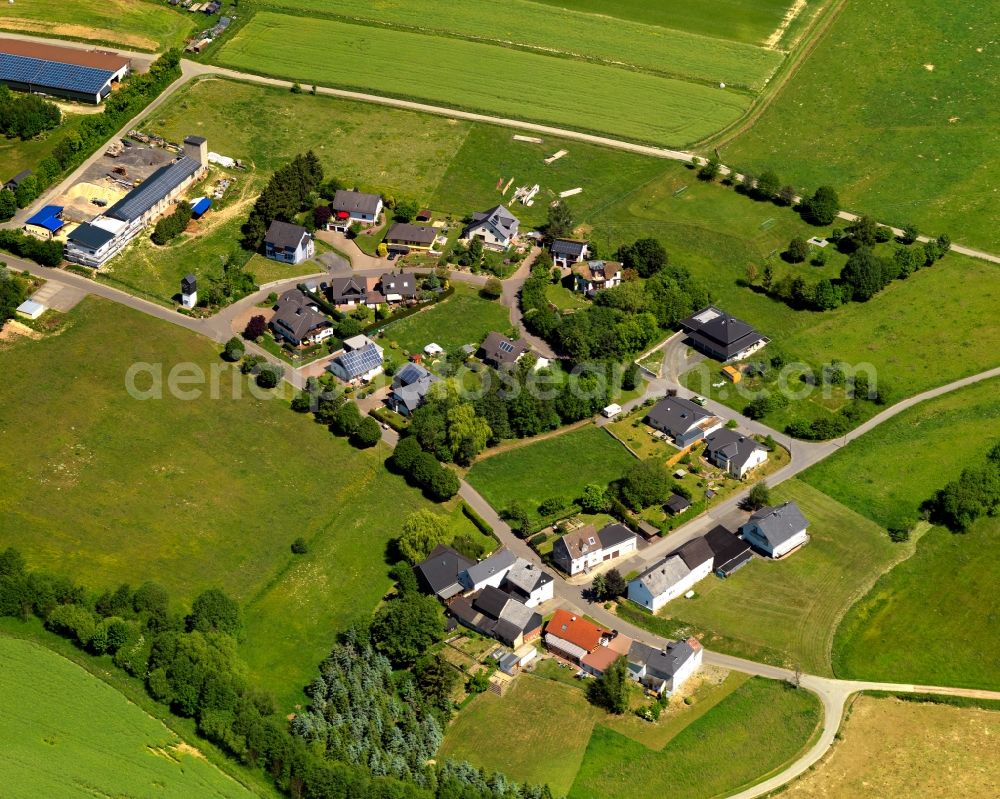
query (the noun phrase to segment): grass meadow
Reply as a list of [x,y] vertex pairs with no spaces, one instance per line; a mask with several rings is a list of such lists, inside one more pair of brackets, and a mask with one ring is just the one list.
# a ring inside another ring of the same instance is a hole
[[[918,540],[914,554],[885,574],[850,610],[836,632],[833,661],[837,677],[991,688],[1000,688],[1000,647],[995,631],[1000,607],[996,601],[995,581],[1000,562],[1000,524],[996,518],[982,520],[963,536],[935,526]],[[890,420],[802,474],[799,478],[883,525],[902,517],[914,517],[920,504],[967,466],[982,463],[988,448],[996,442],[1000,410],[997,380],[990,380],[923,403]]]
[[745,683],[708,713],[692,723],[660,750],[654,750],[606,727],[598,726],[591,737],[568,798],[574,799],[630,799],[638,795],[647,796],[668,795],[677,799],[699,799],[706,796],[728,795],[741,788],[755,783],[793,758],[805,747],[823,717],[819,702],[813,694],[793,688],[786,684],[755,677]]
[[774,491],[776,500],[795,500],[810,522],[810,543],[784,561],[774,562],[758,558],[725,580],[710,575],[695,587],[695,598],[673,600],[655,618],[644,613],[628,614],[627,619],[648,627],[663,618],[700,636],[708,648],[832,677],[831,656],[833,633],[841,617],[881,573],[904,554],[879,526],[797,479],[780,484]]
[[760,90],[782,61],[782,53],[737,41],[725,41],[709,30],[703,35],[688,33],[680,25],[667,28],[623,18],[610,27],[605,17],[570,8],[546,6],[530,0],[508,0],[502,18],[498,18],[495,5],[485,0],[468,0],[458,9],[447,0],[385,0],[376,6],[359,5],[348,0],[319,0],[307,4],[300,0],[276,0],[268,5],[296,12],[330,14],[342,18],[451,37],[466,38],[507,46],[556,53],[568,57],[628,66],[669,76]]
[[901,225],[912,222],[928,233],[947,232],[955,242],[1000,252],[1000,193],[996,192],[993,167],[1000,152],[1000,75],[995,42],[1000,31],[994,5],[987,0],[945,5],[935,0],[913,0],[902,5],[888,0],[852,0],[806,61],[759,120],[740,137],[722,148],[723,161],[759,172],[772,167],[795,185],[811,188],[824,183],[837,186],[843,206]]
[[[10,374],[0,392],[0,547],[17,546],[32,566],[58,569],[94,590],[152,579],[163,584],[181,606],[207,587],[221,587],[243,603],[246,619],[242,650],[256,680],[285,703],[295,702],[340,629],[366,618],[389,587],[387,548],[406,512],[431,506],[420,494],[384,468],[385,445],[361,452],[276,400],[232,399],[229,371],[220,380],[219,400],[211,399],[207,385],[200,399],[133,400],[125,391],[125,374],[132,363],[163,364],[164,378],[176,363],[192,363],[207,371],[220,362],[215,345],[185,330],[93,297],[72,310],[61,333],[42,340],[7,345],[2,354]],[[289,546],[300,535],[310,542],[309,555],[292,556]]]
[[34,169],[41,160],[49,156],[64,134],[77,129],[85,118],[85,114],[64,114],[61,123],[58,128],[36,138],[25,141],[0,135],[0,161],[3,171],[0,177],[5,180],[26,169]]
[[71,4],[58,0],[30,0],[30,2],[5,3],[0,20],[0,29],[29,34],[37,34],[113,44],[150,52],[183,45],[184,40],[195,28],[195,16],[178,9],[172,9],[164,3],[142,0],[74,0]]
[[909,799],[918,796],[966,797],[992,795],[1000,781],[1000,760],[982,754],[996,749],[996,740],[1000,733],[1000,712],[994,710],[861,696],[851,702],[850,713],[841,730],[841,737],[829,756],[781,794],[786,799],[868,799],[876,785],[879,798],[888,799]]
[[121,693],[68,660],[36,644],[0,635],[0,667],[3,689],[0,693],[0,735],[4,742],[4,756],[0,761],[0,777],[6,797],[32,797],[153,796],[178,799],[194,796],[216,799],[241,799],[255,795],[205,760],[202,754],[127,699]]
[[[739,118],[751,106],[750,94],[576,60],[544,55],[458,39],[435,39],[422,34],[316,18],[306,27],[295,17],[260,11],[217,51],[216,60],[229,67],[263,72],[307,83],[335,84],[342,87],[458,106],[472,110],[581,128],[658,144],[681,145],[702,139]],[[397,64],[406,64],[406,69],[373,70],[373,58],[379,53],[391,53]],[[581,92],[587,96],[585,113],[580,108]]]
[[591,483],[604,485],[620,477],[635,459],[624,447],[602,429],[589,425],[581,428],[483,459],[474,464],[467,476],[468,480],[494,508],[502,511],[516,501],[522,502],[531,518],[537,521],[537,508],[544,501],[555,496],[571,501],[579,496],[585,486]]
[[384,337],[380,343],[391,351],[398,350],[401,354],[422,353],[425,346],[433,342],[439,344],[448,353],[457,352],[465,343],[477,346],[490,331],[508,332],[511,326],[508,309],[497,300],[491,300],[481,297],[477,290],[461,283],[454,282],[455,293],[449,298],[423,311],[388,325],[383,329]]

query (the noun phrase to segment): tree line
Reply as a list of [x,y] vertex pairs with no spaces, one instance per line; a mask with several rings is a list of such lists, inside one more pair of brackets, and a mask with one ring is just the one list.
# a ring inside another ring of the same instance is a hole
[[258,251],[263,245],[267,229],[271,221],[293,222],[297,214],[314,206],[316,193],[323,182],[323,169],[316,155],[311,150],[303,154],[298,154],[291,161],[274,172],[267,185],[258,197],[242,230],[243,235],[242,244],[243,248],[250,251]]
[[61,112],[55,104],[33,94],[12,92],[6,85],[0,85],[0,133],[8,138],[31,139],[46,131],[57,127],[61,120]]
[[[923,504],[922,509],[933,522],[944,525],[954,532],[967,532],[978,519],[1000,513],[1000,441],[988,451],[984,464],[965,468],[959,478],[948,483]],[[913,524],[905,524],[903,528],[907,529]]]
[[158,220],[151,237],[153,242],[158,245],[164,245],[184,232],[193,214],[192,207],[189,203],[182,201],[177,203],[174,212]]
[[[280,792],[296,799],[551,799],[547,788],[521,785],[463,763],[430,764],[452,705],[442,702],[437,686],[442,664],[422,654],[443,633],[442,618],[434,600],[420,595],[410,568],[396,570],[401,583],[397,598],[384,604],[368,629],[349,631],[321,667],[320,677],[309,686],[310,708],[289,724],[268,695],[253,687],[236,648],[242,625],[239,605],[218,588],[205,591],[194,600],[188,613],[177,612],[166,590],[151,581],[136,588],[124,584],[95,596],[66,576],[28,568],[20,552],[11,547],[0,553],[0,615],[23,619],[33,616],[89,654],[110,656],[115,666],[143,681],[149,695],[181,717],[194,719],[198,733],[246,765],[268,775]],[[405,652],[394,649],[397,630]],[[393,672],[389,664],[408,670]]]
[[17,275],[11,273],[3,262],[0,262],[0,330],[2,330],[5,322],[15,316],[16,308],[26,299],[28,286],[27,281]]

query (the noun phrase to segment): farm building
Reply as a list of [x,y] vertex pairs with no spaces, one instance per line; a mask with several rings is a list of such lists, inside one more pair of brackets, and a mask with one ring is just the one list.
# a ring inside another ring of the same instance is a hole
[[205,174],[207,161],[206,139],[192,135],[184,140],[184,154],[156,171],[107,210],[90,221],[77,227],[69,236],[65,251],[66,260],[97,269],[119,252],[147,225],[166,210],[170,204],[189,186]]
[[5,38],[0,38],[0,82],[15,90],[49,95],[98,105],[112,90],[112,86],[125,78],[130,73],[131,60],[109,51],[86,50]]
[[56,235],[66,223],[60,217],[64,207],[48,204],[28,219],[25,224],[25,232],[38,238],[46,240],[50,239]]

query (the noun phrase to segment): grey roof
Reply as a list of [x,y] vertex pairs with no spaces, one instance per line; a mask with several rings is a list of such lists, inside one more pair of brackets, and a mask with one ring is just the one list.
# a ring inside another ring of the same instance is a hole
[[495,331],[489,333],[480,348],[483,359],[498,365],[515,363],[518,359],[529,347],[521,341],[514,341]]
[[472,215],[472,223],[466,231],[482,223],[486,223],[493,227],[506,238],[510,238],[516,234],[520,222],[504,205],[498,205],[482,212],[477,212]]
[[503,611],[507,604],[512,601],[510,595],[492,586],[487,586],[476,595],[473,600],[473,607],[477,610],[489,616],[494,619],[500,619]]
[[462,590],[458,580],[458,575],[474,563],[453,549],[442,544],[437,546],[426,559],[416,566],[415,570],[429,589],[444,599],[449,598]]
[[329,290],[329,294],[332,301],[336,303],[345,299],[363,300],[368,296],[367,287],[365,281],[352,276],[347,277],[334,278],[330,281]]
[[383,361],[382,355],[375,343],[369,343],[363,347],[348,351],[337,357],[331,363],[335,362],[341,366],[348,380],[358,377],[380,366]]
[[671,587],[686,577],[691,571],[680,555],[674,554],[655,564],[637,577],[635,581],[641,581],[654,597],[664,593]]
[[379,195],[348,190],[338,190],[330,207],[335,211],[344,211],[350,213],[356,213],[374,215],[381,199]]
[[623,524],[617,523],[611,523],[602,528],[598,533],[598,537],[600,541],[602,548],[608,549],[621,544],[636,537],[635,533]]
[[691,501],[681,495],[673,493],[663,506],[673,514],[678,514],[691,507]]
[[397,388],[411,385],[425,378],[432,376],[431,372],[421,365],[413,362],[407,362],[394,375],[392,384],[393,388]]
[[503,548],[492,555],[467,569],[468,578],[473,585],[483,582],[495,574],[511,567],[516,561],[516,556],[509,549]]
[[716,457],[724,459],[741,468],[757,450],[764,449],[758,442],[733,430],[723,428],[712,433],[706,437],[706,455],[710,457]]
[[[679,323],[695,343],[729,358],[764,338],[760,333],[747,323],[714,306],[709,306]],[[704,320],[700,318],[707,315],[712,317]]]
[[527,596],[536,589],[553,581],[553,577],[532,563],[522,558],[518,558],[506,576],[506,582]]
[[695,650],[687,640],[670,642],[662,652],[658,651],[651,655],[646,662],[647,670],[653,676],[665,679],[671,679],[677,672],[694,654]]
[[808,527],[809,523],[800,510],[795,502],[786,502],[778,507],[764,507],[752,514],[748,523],[742,529],[755,525],[773,549],[778,547]]
[[633,664],[639,667],[645,666],[649,659],[653,656],[657,654],[659,650],[642,642],[633,640],[630,646],[628,657],[629,665]]
[[438,235],[434,227],[405,223],[395,223],[390,228],[385,237],[386,242],[398,242],[406,244],[432,245]]
[[129,222],[139,218],[167,196],[185,181],[197,173],[202,167],[198,161],[183,155],[177,160],[158,169],[137,187],[133,189],[106,211],[104,215],[116,219]]
[[703,536],[699,536],[687,542],[677,549],[675,553],[681,557],[687,567],[693,571],[697,567],[714,560],[714,554],[712,549]]
[[580,258],[587,247],[588,243],[584,241],[565,239],[555,239],[550,248],[553,255],[562,255],[574,259]]
[[541,625],[542,619],[541,615],[537,613],[516,599],[508,596],[509,600],[504,606],[500,615],[500,621],[516,626],[522,632],[528,630],[533,629]]
[[90,249],[96,250],[114,238],[114,233],[89,223],[85,223],[80,225],[71,232],[68,237],[69,241],[77,245]]
[[5,185],[10,185],[17,186],[26,178],[32,175],[32,170],[24,170],[6,181]]
[[713,414],[691,401],[680,397],[666,397],[653,406],[645,418],[646,422],[656,428],[673,436],[683,434],[702,421],[711,418]]
[[268,228],[264,241],[276,248],[294,250],[299,246],[303,238],[310,236],[305,227],[273,219]]
[[195,145],[199,145],[203,144],[208,140],[204,137],[193,135],[189,135],[184,139],[184,143]]
[[396,401],[404,406],[412,413],[423,401],[435,383],[440,382],[440,378],[435,375],[428,373],[427,375],[414,382],[392,388],[392,394]]
[[380,284],[383,295],[398,294],[404,297],[412,297],[416,295],[417,291],[418,279],[414,273],[387,273],[382,275],[380,279]]
[[313,308],[313,300],[298,289],[292,289],[282,294],[278,301],[275,314],[272,320],[272,325],[280,323],[279,332],[286,330],[292,334],[296,340],[301,341],[309,332],[318,327],[330,326],[330,322],[325,316]]

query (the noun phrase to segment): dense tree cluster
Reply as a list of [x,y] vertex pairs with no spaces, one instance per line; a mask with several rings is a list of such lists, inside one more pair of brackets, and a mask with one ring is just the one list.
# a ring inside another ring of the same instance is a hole
[[257,290],[258,286],[254,275],[246,269],[250,258],[249,254],[244,251],[237,249],[224,258],[218,273],[208,275],[208,285],[201,296],[200,303],[212,307],[225,305],[240,299]]
[[63,243],[56,240],[42,240],[33,236],[25,234],[18,230],[0,230],[0,249],[8,251],[17,256],[29,259],[45,266],[57,266],[61,263],[63,256]]
[[37,95],[13,92],[5,86],[0,85],[0,133],[8,138],[31,139],[43,132],[57,127],[61,120],[61,114],[58,107],[53,103],[46,101]]
[[394,469],[406,477],[407,481],[423,489],[427,496],[437,501],[444,501],[457,494],[460,486],[458,478],[455,472],[441,464],[434,455],[423,450],[419,441],[415,436],[410,435],[400,440],[393,452],[391,463]]
[[980,518],[1000,514],[1000,443],[996,443],[988,453],[984,465],[964,469],[960,477],[944,486],[925,505],[925,510],[929,511],[933,521],[944,525],[955,532],[965,532]]
[[182,201],[177,204],[173,213],[163,217],[156,224],[151,237],[153,242],[158,245],[163,245],[180,235],[186,228],[192,217],[192,208],[189,203]]
[[626,657],[622,656],[613,661],[601,676],[589,683],[588,688],[588,695],[591,702],[615,714],[623,714],[628,710],[631,690],[628,674],[628,666]]
[[311,150],[304,154],[296,155],[291,162],[276,170],[257,200],[242,230],[243,234],[242,245],[248,251],[258,251],[263,244],[267,229],[272,220],[292,222],[297,214],[313,206],[313,196],[323,182],[323,169],[317,157]]
[[26,299],[28,286],[27,282],[18,276],[12,274],[0,262],[0,330],[7,320],[14,317],[16,308]]

